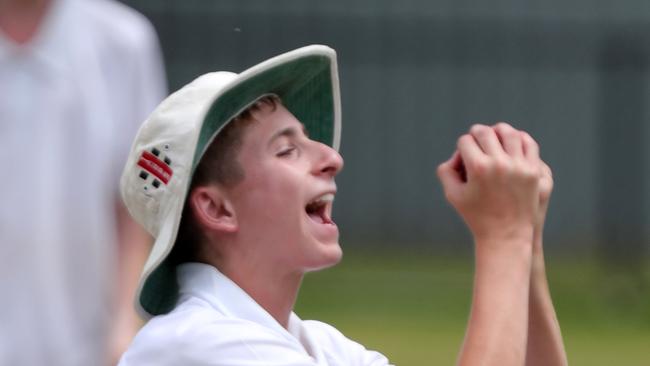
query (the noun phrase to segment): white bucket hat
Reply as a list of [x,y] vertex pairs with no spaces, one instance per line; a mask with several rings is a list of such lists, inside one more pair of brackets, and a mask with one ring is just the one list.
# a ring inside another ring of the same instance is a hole
[[122,197],[131,216],[156,239],[143,270],[136,296],[136,308],[144,319],[173,310],[178,297],[178,286],[175,266],[168,256],[175,243],[181,217],[192,176],[204,152],[224,125],[264,95],[275,94],[281,98],[283,105],[304,124],[311,138],[327,144],[338,150],[340,141],[341,117],[339,82],[335,51],[327,46],[311,45],[277,56],[237,74],[229,72],[216,72],[202,75],[165,99],[142,125],[136,136],[120,182]]

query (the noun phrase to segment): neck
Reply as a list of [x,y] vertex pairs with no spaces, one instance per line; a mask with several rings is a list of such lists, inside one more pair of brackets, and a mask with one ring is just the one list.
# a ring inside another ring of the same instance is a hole
[[213,263],[220,271],[234,282],[250,296],[276,320],[281,325],[286,329],[288,328],[289,319],[295,303],[303,277],[303,273],[285,273],[277,269],[282,266],[270,266],[265,263],[257,263],[249,257],[241,261],[232,259],[228,261],[220,261],[220,263]]
[[52,0],[0,0],[0,28],[10,39],[18,44],[24,44],[30,41],[37,33],[44,20]]

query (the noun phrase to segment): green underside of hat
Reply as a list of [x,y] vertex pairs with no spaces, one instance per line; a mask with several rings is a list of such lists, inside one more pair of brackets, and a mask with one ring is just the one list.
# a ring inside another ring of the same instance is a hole
[[[284,106],[305,125],[311,139],[333,146],[334,133],[334,105],[330,58],[323,56],[309,56],[284,63],[261,72],[236,85],[223,93],[211,107],[206,116],[200,134],[192,165],[194,170],[207,146],[213,139],[215,132],[253,102],[265,94],[273,93],[280,97]],[[144,310],[153,315],[168,313],[175,307],[178,297],[179,286],[176,277],[176,264],[167,257],[150,275],[144,284],[140,298],[140,302]]]
[[312,56],[303,58],[276,66],[249,78],[223,93],[208,111],[199,138],[192,167],[196,167],[206,147],[212,140],[215,132],[253,102],[265,94],[273,93],[280,97],[284,106],[300,121],[304,124],[312,139],[332,145],[334,124],[332,85],[329,58],[322,56]]
[[174,308],[179,296],[179,287],[176,275],[176,266],[168,257],[150,274],[143,287],[140,299],[143,309],[150,314],[155,315],[168,313]]

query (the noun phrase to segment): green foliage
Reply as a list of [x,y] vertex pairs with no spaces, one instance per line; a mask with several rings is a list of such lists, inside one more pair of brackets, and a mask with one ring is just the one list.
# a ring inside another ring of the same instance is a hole
[[[304,319],[318,319],[334,325],[346,335],[370,348],[379,350],[397,365],[453,365],[462,341],[470,306],[472,282],[472,258],[445,258],[426,256],[408,256],[388,252],[370,255],[358,252],[349,254],[339,266],[329,270],[307,275],[295,311]],[[650,280],[650,276],[640,277],[619,272],[614,273],[599,266],[597,261],[584,260],[578,261],[565,258],[547,258],[550,285],[571,365],[607,366],[616,365],[650,365]]]

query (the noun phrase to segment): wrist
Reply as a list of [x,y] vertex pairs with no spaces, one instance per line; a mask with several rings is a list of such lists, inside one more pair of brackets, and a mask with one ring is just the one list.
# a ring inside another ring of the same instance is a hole
[[531,274],[533,279],[541,279],[546,280],[546,276],[544,255],[541,247],[536,245],[535,245],[533,249],[533,253],[531,265]]
[[475,243],[477,248],[483,247],[507,250],[522,246],[531,248],[536,235],[536,227],[532,224],[521,224],[519,225],[514,225],[509,227],[505,226],[498,227],[487,230],[479,231],[473,233]]
[[477,238],[475,244],[475,253],[477,266],[486,267],[507,267],[516,270],[524,271],[528,275],[530,275],[533,258],[532,232],[523,231],[516,235],[500,236],[494,236]]

